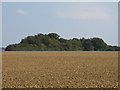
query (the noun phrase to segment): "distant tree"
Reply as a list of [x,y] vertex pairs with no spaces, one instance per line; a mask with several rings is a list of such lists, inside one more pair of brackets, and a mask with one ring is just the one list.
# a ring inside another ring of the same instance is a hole
[[7,51],[38,51],[39,49],[36,45],[28,44],[15,44],[7,46],[8,47],[4,50]]
[[63,38],[61,38],[58,40],[62,43],[66,43],[67,40]]
[[98,38],[84,39],[86,38],[79,39],[75,38],[71,39],[68,40],[63,38],[58,38],[60,37],[59,35],[55,33],[43,34],[39,33],[41,34],[38,34],[33,36],[29,36],[21,40],[21,42],[17,44],[13,44],[9,45],[5,48],[5,51],[83,51],[81,50],[88,51],[94,51],[92,50],[97,51],[120,51],[120,47],[116,46],[111,46],[106,44],[102,39]]
[[46,51],[47,49],[46,45],[42,43],[43,44],[41,44],[38,46],[41,51]]
[[120,47],[118,46],[113,46],[111,47],[115,50],[113,51],[120,51]]
[[66,51],[66,49],[67,45],[66,47],[68,40],[64,39],[65,38],[61,38],[57,40],[60,42],[60,50],[62,51]]
[[115,51],[115,48],[113,46],[109,45],[108,45],[106,49],[106,51]]
[[107,49],[107,45],[102,39],[98,38],[92,38],[91,40],[93,47],[94,45],[94,50],[97,51],[105,51]]
[[60,36],[58,34],[54,33],[49,33],[48,35],[50,38],[59,39]]
[[94,45],[93,47],[92,43],[90,39],[85,39],[82,44],[84,52],[85,51],[93,51],[94,49]]
[[83,43],[85,39],[84,37],[79,40]]
[[12,51],[14,49],[15,45],[8,45],[5,49],[5,51]]
[[64,51],[72,51],[72,42],[69,40],[68,40],[64,43],[63,44]]
[[60,42],[57,40],[53,38],[50,38],[49,41],[49,47],[48,45],[49,50],[55,51],[53,50],[55,50],[59,51],[60,49]]
[[78,51],[82,50],[82,44],[80,40],[76,38],[74,38],[71,40],[72,44],[72,50],[74,51]]

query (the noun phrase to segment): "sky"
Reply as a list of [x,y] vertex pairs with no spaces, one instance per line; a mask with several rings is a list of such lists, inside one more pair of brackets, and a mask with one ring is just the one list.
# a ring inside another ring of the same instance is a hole
[[2,3],[2,46],[6,46],[10,44],[13,44],[18,43],[24,38],[31,35],[35,35],[39,33],[47,34],[50,33],[56,33],[60,35],[62,37],[67,39],[76,38],[82,38],[82,37],[86,38],[90,38],[97,37],[101,38],[109,45],[118,45],[118,3],[116,2],[6,2]]

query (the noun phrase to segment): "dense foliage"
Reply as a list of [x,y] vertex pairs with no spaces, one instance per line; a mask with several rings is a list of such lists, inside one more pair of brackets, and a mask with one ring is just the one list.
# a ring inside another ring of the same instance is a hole
[[21,40],[21,42],[17,44],[8,45],[5,50],[8,51],[120,51],[120,47],[107,45],[102,39],[98,38],[84,39],[86,38],[79,39],[75,38],[67,40],[68,39],[60,38],[60,36],[58,34],[54,33],[50,33],[48,34],[38,34],[34,36],[29,36]]

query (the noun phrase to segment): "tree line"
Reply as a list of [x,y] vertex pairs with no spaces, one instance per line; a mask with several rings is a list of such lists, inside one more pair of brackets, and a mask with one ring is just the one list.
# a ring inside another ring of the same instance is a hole
[[60,35],[56,34],[57,33],[41,34],[41,33],[33,36],[29,36],[21,40],[20,43],[8,45],[5,49],[5,51],[120,51],[120,47],[116,46],[107,45],[101,38],[93,38],[87,39],[83,38],[77,39],[79,38],[68,39],[60,38]]

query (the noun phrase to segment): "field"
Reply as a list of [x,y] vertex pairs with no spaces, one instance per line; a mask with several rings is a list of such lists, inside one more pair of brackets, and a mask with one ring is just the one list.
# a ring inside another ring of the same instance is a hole
[[96,51],[98,52],[92,51],[43,51],[8,51],[10,52],[3,51],[2,62],[2,68],[3,72],[2,76],[3,80],[3,87],[6,88],[14,88],[12,87],[21,88],[69,88],[117,88],[118,86],[118,52],[112,51]]

